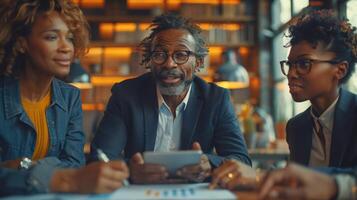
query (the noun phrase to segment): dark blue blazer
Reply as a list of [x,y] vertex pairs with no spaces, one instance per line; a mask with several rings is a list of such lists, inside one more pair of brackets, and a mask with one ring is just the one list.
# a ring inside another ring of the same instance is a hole
[[[357,166],[357,96],[341,88],[340,92],[340,96],[335,108],[333,129],[331,141],[330,158],[329,167],[348,168]],[[313,124],[313,120],[310,111],[310,106],[306,111],[296,116],[288,121],[286,129],[287,135],[287,141],[289,145],[290,153],[290,160],[294,161],[303,165],[308,165],[310,157],[310,153],[312,144]]]
[[[156,90],[156,84],[150,72],[137,78],[125,81],[114,85],[112,89],[112,95],[109,101],[103,118],[99,125],[98,129],[91,145],[91,153],[88,160],[96,160],[97,156],[95,151],[100,148],[106,153],[110,159],[119,159],[124,152],[124,158],[129,159],[134,153],[154,150],[158,121],[158,108]],[[232,158],[237,159],[251,166],[251,161],[248,155],[246,145],[239,127],[234,110],[230,101],[230,96],[228,91],[213,84],[208,84],[198,77],[194,77],[190,97],[183,115],[183,119],[181,141],[181,150],[191,149],[192,143],[196,141],[200,143],[203,152],[207,154],[213,166],[218,166],[224,158]],[[212,153],[215,148],[216,154]]]

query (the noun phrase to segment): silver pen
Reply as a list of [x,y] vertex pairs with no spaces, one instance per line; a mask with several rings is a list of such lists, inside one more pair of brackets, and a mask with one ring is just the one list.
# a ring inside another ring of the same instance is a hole
[[[99,160],[104,162],[107,163],[110,161],[106,154],[100,149],[98,147],[97,151],[98,157]],[[125,179],[123,180],[123,184],[124,186],[128,186],[130,185],[127,179]]]

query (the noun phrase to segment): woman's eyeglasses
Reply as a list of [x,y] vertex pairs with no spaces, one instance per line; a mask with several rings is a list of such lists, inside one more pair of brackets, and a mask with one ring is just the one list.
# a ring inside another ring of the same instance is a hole
[[314,63],[324,63],[337,64],[341,61],[331,60],[326,60],[308,59],[299,59],[301,60],[292,61],[286,60],[280,61],[281,71],[286,77],[291,67],[294,67],[296,71],[299,75],[304,75],[309,73]]

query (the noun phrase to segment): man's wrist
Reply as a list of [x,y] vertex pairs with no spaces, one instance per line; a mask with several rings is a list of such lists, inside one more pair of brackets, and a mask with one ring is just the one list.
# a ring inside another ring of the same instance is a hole
[[76,170],[74,169],[62,169],[54,172],[53,176],[52,176],[50,188],[51,192],[66,192],[66,193],[70,192],[74,192],[78,191],[78,190],[75,178]]

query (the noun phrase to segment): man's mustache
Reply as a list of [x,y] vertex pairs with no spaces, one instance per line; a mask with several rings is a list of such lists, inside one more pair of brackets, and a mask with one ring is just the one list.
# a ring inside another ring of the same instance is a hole
[[177,69],[173,69],[167,70],[166,69],[159,71],[158,75],[159,77],[160,78],[165,78],[171,76],[169,77],[180,78],[184,78],[184,74],[179,70]]

